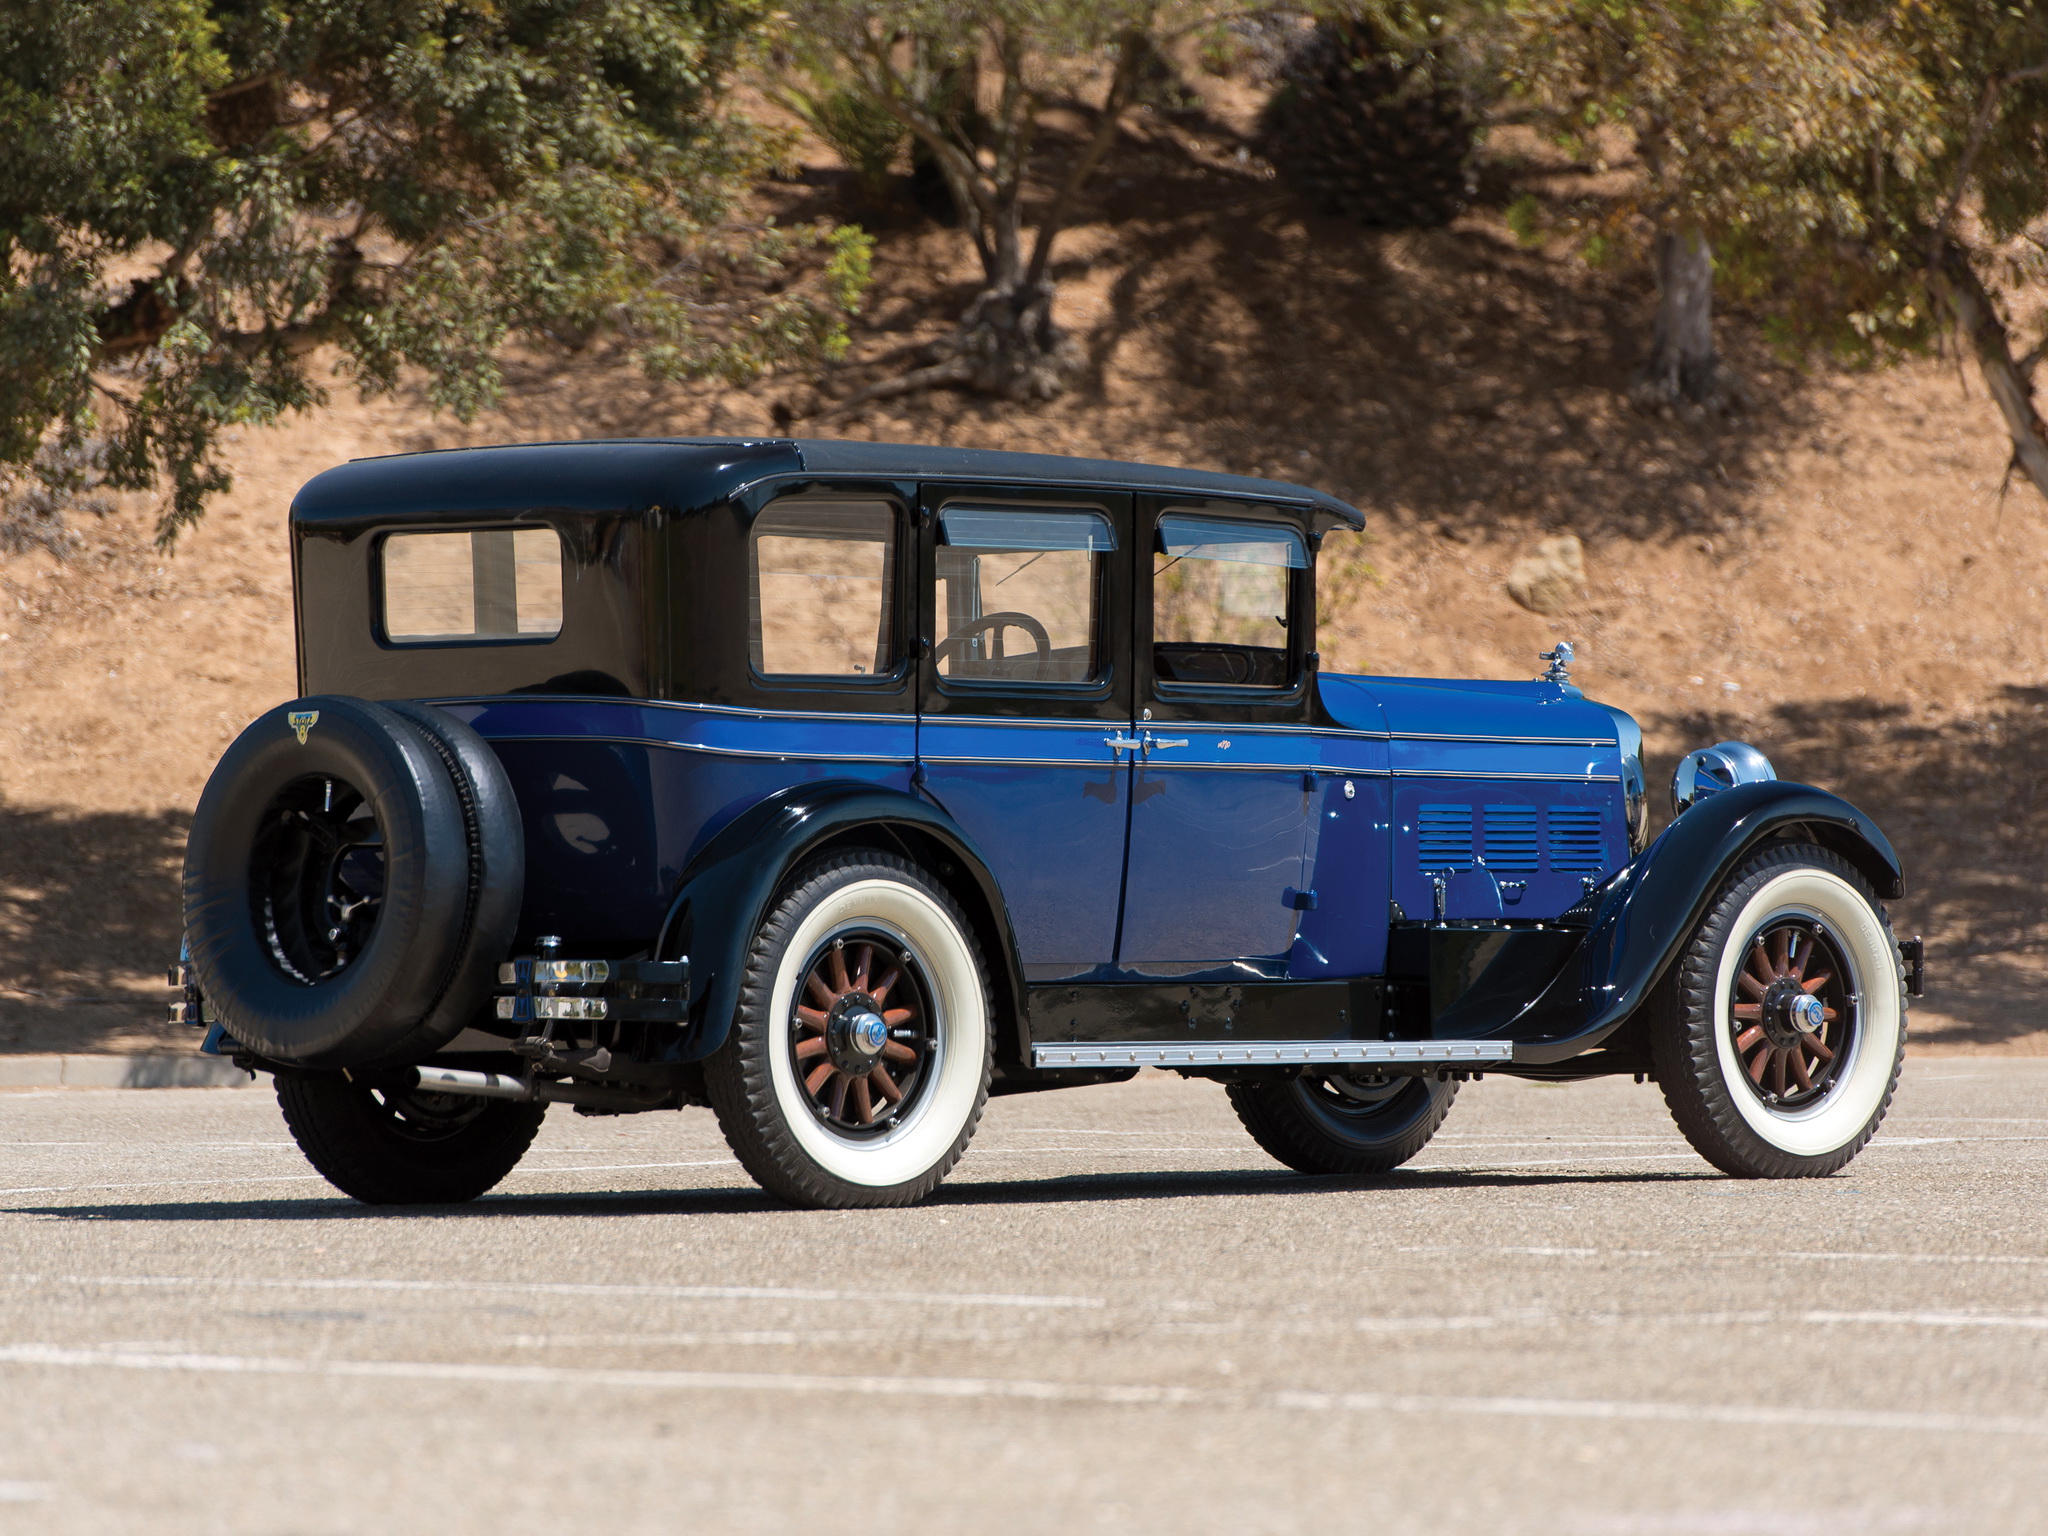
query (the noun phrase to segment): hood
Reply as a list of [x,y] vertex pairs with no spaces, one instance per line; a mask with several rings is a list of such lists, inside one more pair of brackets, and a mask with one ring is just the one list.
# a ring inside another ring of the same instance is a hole
[[1618,747],[1617,723],[1608,708],[1585,700],[1576,688],[1545,681],[1456,680],[1325,674],[1318,681],[1322,705],[1335,722],[1351,729],[1402,737],[1517,739]]

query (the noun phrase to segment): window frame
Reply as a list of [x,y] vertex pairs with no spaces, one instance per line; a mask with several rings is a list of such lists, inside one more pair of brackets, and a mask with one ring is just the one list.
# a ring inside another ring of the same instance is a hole
[[[570,546],[561,529],[545,517],[481,523],[470,520],[440,524],[393,526],[373,530],[369,548],[369,576],[372,638],[380,649],[404,653],[455,649],[474,650],[545,646],[559,643],[570,628]],[[386,581],[386,548],[392,539],[434,535],[488,533],[515,533],[544,530],[553,534],[556,540],[560,599],[561,623],[550,635],[451,636],[420,639],[398,639],[391,634],[388,621],[388,585]]]
[[[1108,629],[1114,558],[1119,549],[1117,521],[1109,509],[1091,502],[1049,502],[963,495],[946,497],[934,511],[931,542],[932,562],[930,579],[932,674],[934,687],[941,693],[964,699],[980,695],[1006,696],[1021,691],[1033,694],[1092,697],[1108,689],[1116,666]],[[951,546],[943,542],[945,516],[954,510],[1033,513],[1072,517],[1092,517],[1107,526],[1112,541],[1108,549],[1088,549],[1092,579],[1088,644],[1093,667],[1087,677],[1077,680],[956,677],[939,670],[935,651],[944,638],[939,630],[937,551]]]
[[[853,689],[864,692],[900,689],[907,681],[916,653],[907,638],[913,622],[906,594],[914,590],[908,574],[915,574],[915,531],[908,509],[898,497],[883,490],[805,488],[771,497],[747,518],[741,542],[742,624],[741,647],[751,687],[766,693]],[[762,520],[781,507],[804,503],[835,505],[870,505],[888,513],[892,545],[884,548],[883,615],[887,620],[891,667],[869,673],[824,673],[766,672],[755,664],[751,626],[759,596],[758,541]]]
[[[1161,498],[1151,498],[1141,511],[1145,580],[1141,663],[1151,697],[1163,701],[1185,701],[1191,704],[1237,700],[1264,705],[1288,705],[1304,692],[1309,678],[1318,538],[1296,513],[1277,505]],[[1174,681],[1158,676],[1156,661],[1158,601],[1155,570],[1148,564],[1159,557],[1164,523],[1167,518],[1239,524],[1268,524],[1291,533],[1301,544],[1303,565],[1282,567],[1288,575],[1285,681],[1280,685]]]
[[[1071,500],[1048,500],[1025,493],[980,493],[953,490],[936,499],[930,510],[929,569],[919,579],[919,605],[929,627],[919,648],[929,654],[930,692],[964,702],[976,699],[996,700],[1023,696],[1092,700],[1110,695],[1120,670],[1111,628],[1115,557],[1123,545],[1116,511],[1102,500],[1083,495]],[[939,671],[935,656],[942,637],[939,632],[937,554],[944,516],[954,510],[1029,512],[1096,517],[1107,523],[1115,542],[1109,550],[1089,552],[1093,573],[1090,649],[1095,666],[1090,677],[1078,681],[994,678],[957,678]]]

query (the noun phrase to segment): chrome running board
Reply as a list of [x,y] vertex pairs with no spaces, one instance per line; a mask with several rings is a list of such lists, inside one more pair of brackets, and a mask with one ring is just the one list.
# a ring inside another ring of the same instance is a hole
[[1443,1065],[1478,1065],[1512,1062],[1513,1052],[1511,1041],[1395,1040],[1391,1041],[1278,1041],[1058,1043],[1033,1045],[1033,1066],[1040,1069],[1076,1067],[1336,1064],[1363,1063]]

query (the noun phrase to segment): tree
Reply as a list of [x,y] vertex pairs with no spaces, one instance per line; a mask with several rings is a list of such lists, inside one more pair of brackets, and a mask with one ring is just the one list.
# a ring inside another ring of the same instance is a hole
[[231,482],[216,453],[223,428],[270,421],[321,400],[307,353],[331,342],[360,389],[391,390],[406,367],[424,370],[431,403],[467,419],[497,395],[500,348],[510,340],[571,347],[610,331],[656,376],[741,378],[838,354],[844,318],[864,284],[868,246],[857,230],[783,230],[744,214],[745,188],[778,146],[723,106],[723,85],[763,26],[762,0],[81,0],[17,0],[0,10],[0,487],[13,513],[0,537],[61,541],[55,515],[94,487],[169,489],[158,537],[167,543]]
[[1691,398],[1712,351],[1708,307],[1715,274],[1765,317],[1772,336],[1794,350],[1821,346],[1883,363],[1957,337],[1973,354],[2013,446],[2009,473],[2024,474],[2048,498],[2048,429],[2034,400],[2034,379],[2048,340],[2017,338],[2005,296],[2048,276],[2048,8],[1978,0],[1684,0],[1638,5],[1616,0],[1508,0],[1489,22],[1503,24],[1509,73],[1566,139],[1587,143],[1585,124],[1626,124],[1642,154],[1641,192],[1616,204],[1605,227],[1642,215],[1657,230],[1661,312],[1649,376],[1653,393],[1670,377]]
[[1587,231],[1596,250],[1642,250],[1657,274],[1658,306],[1649,351],[1632,392],[1642,403],[1728,406],[1740,398],[1740,385],[1718,356],[1712,329],[1715,252],[1738,243],[1748,249],[1853,235],[1858,221],[1837,199],[1840,162],[1878,144],[1889,126],[1912,119],[1914,83],[1904,57],[1822,0],[1510,0],[1498,11],[1480,11],[1497,29],[1508,89],[1558,140],[1603,169],[1618,156],[1633,155],[1637,173]]
[[2020,354],[1995,288],[2011,290],[2048,275],[2048,135],[2048,11],[1981,0],[1901,1],[1887,12],[1895,47],[1912,61],[1922,110],[1912,129],[1922,141],[1919,175],[1886,175],[1886,157],[1872,156],[1855,192],[1866,232],[1857,249],[1857,282],[1838,282],[1836,308],[1865,331],[1910,342],[1925,332],[1938,305],[1974,354],[2014,447],[2008,473],[2021,472],[2048,499],[2048,430],[2034,402],[2034,374],[2048,348],[2048,333]]
[[[1219,13],[1173,0],[795,0],[790,33],[800,66],[831,79],[899,121],[937,166],[981,264],[984,285],[931,365],[858,393],[858,401],[938,386],[957,386],[1018,400],[1051,398],[1066,389],[1080,366],[1078,349],[1053,320],[1050,264],[1055,242],[1140,92],[1160,66],[1160,48],[1212,22]],[[1093,120],[1083,139],[1056,174],[1052,195],[1026,214],[1026,184],[1041,172],[1042,131],[1049,108],[1076,105]]]

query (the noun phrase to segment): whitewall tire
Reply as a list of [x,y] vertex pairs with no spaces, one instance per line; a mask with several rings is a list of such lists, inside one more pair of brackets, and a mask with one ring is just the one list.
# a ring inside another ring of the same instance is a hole
[[728,1143],[762,1187],[802,1205],[837,1208],[902,1205],[929,1195],[965,1151],[986,1100],[992,1063],[987,977],[970,926],[951,896],[920,868],[896,856],[862,850],[829,856],[801,870],[756,934],[732,1036],[707,1064],[707,1088]]
[[1903,970],[1884,908],[1858,872],[1833,852],[1805,843],[1775,843],[1755,852],[1730,876],[1684,949],[1650,1019],[1652,1061],[1674,1118],[1693,1146],[1715,1166],[1738,1177],[1822,1177],[1845,1166],[1875,1133],[1887,1110],[1901,1071],[1905,1033]]

